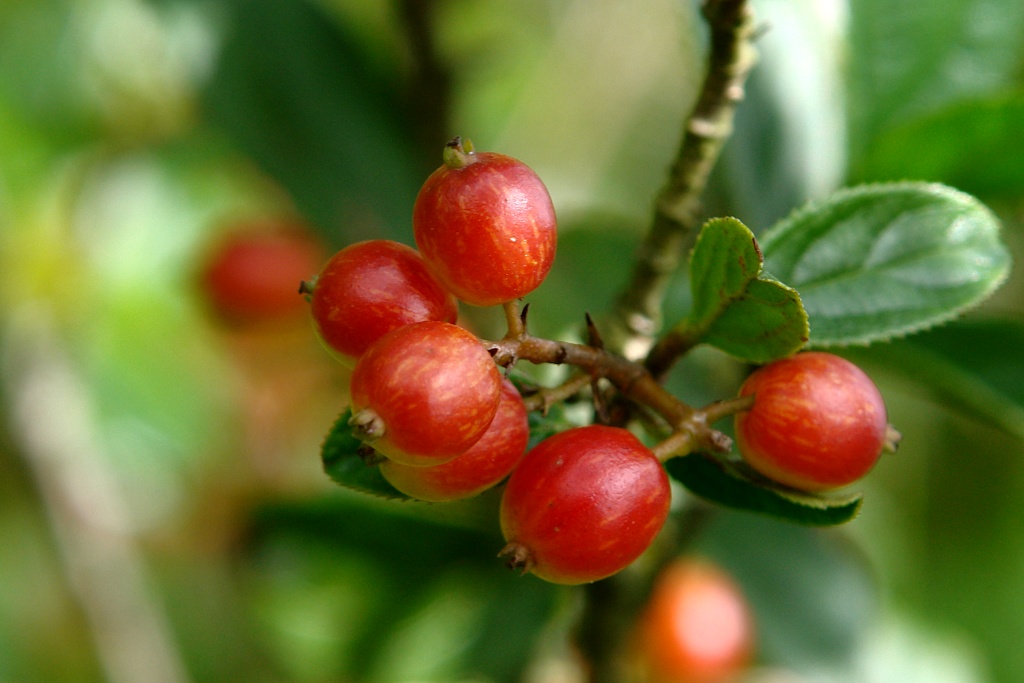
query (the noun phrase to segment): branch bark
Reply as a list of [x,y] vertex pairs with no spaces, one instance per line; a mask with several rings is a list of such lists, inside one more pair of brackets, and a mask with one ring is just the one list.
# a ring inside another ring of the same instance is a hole
[[[581,344],[535,337],[529,334],[523,325],[511,330],[502,340],[483,343],[499,366],[510,367],[521,360],[537,364],[569,364],[581,369],[591,380],[606,379],[614,385],[622,397],[651,409],[665,421],[672,434],[664,444],[654,449],[661,460],[702,450],[713,452],[727,452],[731,447],[731,440],[724,434],[710,427],[712,422],[747,406],[745,404],[715,403],[705,409],[695,409],[669,392],[640,364],[598,347]],[[581,389],[586,385],[569,380]],[[509,320],[515,320],[516,316],[509,314]]]
[[707,71],[696,105],[685,122],[681,144],[667,181],[657,198],[652,225],[639,249],[630,279],[614,306],[610,339],[613,348],[632,358],[640,358],[647,353],[662,325],[661,309],[670,278],[679,267],[687,241],[699,226],[701,218],[701,198],[709,176],[732,129],[735,109],[743,97],[746,78],[757,57],[751,42],[754,34],[754,16],[747,0],[706,0],[702,11],[711,33]]

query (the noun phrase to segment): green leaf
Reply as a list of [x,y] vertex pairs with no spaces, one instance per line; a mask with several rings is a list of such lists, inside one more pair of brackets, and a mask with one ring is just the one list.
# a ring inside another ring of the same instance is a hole
[[[818,671],[850,671],[861,652],[865,635],[876,629],[881,588],[876,566],[867,558],[862,546],[851,542],[845,534],[822,533],[819,528],[793,524],[768,516],[722,510],[704,520],[699,532],[686,549],[716,561],[738,581],[748,597],[757,620],[759,657],[782,666],[791,663],[806,667],[811,661]],[[885,680],[907,683],[901,674]]]
[[707,222],[700,232],[690,260],[692,306],[689,315],[677,328],[677,333],[688,339],[713,345],[741,359],[753,362],[765,362],[794,353],[806,342],[808,333],[807,319],[796,291],[772,279],[762,278],[762,254],[753,233],[736,218],[717,218]]
[[1013,0],[859,0],[849,4],[850,18],[847,66],[848,101],[852,144],[856,152],[868,148],[878,134],[889,128],[968,99],[975,99],[1013,86],[1019,80],[1021,59],[1024,55],[1024,3]]
[[353,436],[349,423],[352,414],[350,409],[346,409],[332,426],[322,445],[321,457],[325,473],[335,482],[342,486],[357,491],[389,499],[410,500],[412,499],[400,492],[384,479],[378,468],[367,464],[361,452],[365,447],[362,441]]
[[709,458],[699,453],[671,459],[666,462],[666,468],[670,475],[696,495],[727,507],[765,514],[785,519],[792,522],[814,526],[830,526],[845,523],[857,514],[862,500],[860,495],[824,495],[805,493],[773,486],[768,481],[756,480],[745,475],[736,468]]
[[716,218],[709,221],[702,227],[692,253],[690,266],[693,303],[688,322],[695,327],[708,327],[734,301],[745,294],[748,283],[757,278],[761,271],[762,256],[752,232],[736,218]]
[[393,69],[375,69],[355,39],[317,3],[268,0],[239,0],[219,4],[223,25],[230,27],[218,52],[218,61],[202,95],[206,119],[285,188],[301,210],[321,229],[336,231],[335,240],[344,243],[379,235],[411,242],[411,207],[424,177],[441,163],[442,139],[437,142],[436,157],[421,160],[412,140],[412,130],[401,94],[401,75]]
[[744,296],[733,302],[714,322],[705,334],[703,341],[739,358],[756,363],[762,363],[790,355],[797,351],[808,340],[808,320],[797,291],[776,281],[767,279],[758,279],[749,283]]
[[[558,587],[543,581],[526,579],[505,569],[495,555],[504,542],[496,523],[493,508],[485,524],[451,523],[436,506],[419,515],[408,506],[383,504],[364,496],[327,495],[296,500],[263,501],[253,512],[250,541],[242,558],[261,608],[258,628],[269,629],[270,655],[282,653],[289,645],[303,648],[285,659],[284,664],[300,663],[301,674],[285,680],[384,681],[477,681],[482,671],[495,683],[518,682],[559,603]],[[321,656],[307,663],[300,657],[311,652]]]
[[545,414],[539,411],[532,411],[528,413],[529,431],[530,435],[528,443],[527,450],[531,449],[545,439],[567,429],[578,426],[570,421],[566,415],[564,404],[556,403]]
[[961,103],[931,115],[888,130],[879,136],[862,165],[861,174],[866,180],[890,180],[910,177],[923,180],[943,182],[972,193],[987,197],[1016,198],[1024,184],[1024,166],[1019,162],[1024,156],[1024,93]]
[[798,290],[811,323],[810,345],[820,347],[867,343],[888,339],[934,326],[983,301],[1003,282],[1009,271],[1011,257],[999,237],[1000,223],[993,213],[972,196],[939,184],[899,183],[862,186],[838,192],[821,202],[812,203],[776,224],[761,238],[766,270]]
[[868,362],[879,362],[898,369],[900,376],[920,384],[946,407],[972,416],[1020,439],[1024,439],[1024,357],[1020,354],[1024,346],[1024,323],[1013,320],[977,320],[958,322],[893,344],[881,345],[863,352]]
[[713,181],[706,201],[713,207],[716,199],[751,226],[768,226],[808,199],[824,197],[839,187],[848,173],[845,92],[849,48],[840,21],[821,3],[795,3],[790,0],[759,0],[756,10],[759,23],[772,27],[757,39],[758,60],[744,88],[743,104],[735,112],[734,129],[713,174],[720,180]]

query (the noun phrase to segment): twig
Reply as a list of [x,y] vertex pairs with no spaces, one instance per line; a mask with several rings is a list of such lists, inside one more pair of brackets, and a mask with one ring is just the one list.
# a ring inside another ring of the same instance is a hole
[[144,561],[130,527],[130,515],[114,475],[106,462],[90,421],[91,401],[59,341],[50,321],[32,315],[19,317],[6,331],[4,372],[11,378],[5,398],[13,408],[12,430],[38,489],[63,562],[63,568],[89,626],[107,679],[113,683],[184,683],[190,680],[165,614],[150,584]]
[[[682,142],[666,184],[657,198],[652,225],[639,249],[630,279],[615,304],[606,334],[611,349],[637,360],[647,355],[662,325],[661,309],[670,278],[678,270],[687,241],[699,226],[701,212],[700,199],[711,171],[731,130],[735,107],[742,98],[746,77],[756,58],[751,43],[753,35],[753,14],[746,0],[706,0],[702,11],[710,29],[710,48],[706,75],[696,105],[685,123]],[[667,420],[673,431],[654,451],[663,459],[709,446],[708,437],[728,439],[708,426],[715,420],[743,407],[734,402],[714,404],[703,411],[681,409],[679,401],[660,388],[660,372],[653,376],[645,366],[633,382],[621,387],[616,377],[608,376],[627,396],[647,405]],[[625,627],[614,615],[635,614],[637,599],[617,581],[596,583],[586,591],[585,610],[592,619],[608,618],[607,625],[597,629],[584,623],[577,641],[588,667],[586,674],[589,683],[612,683],[621,679],[615,657]],[[686,342],[659,351],[655,368],[670,367],[675,354],[686,348]],[[726,444],[720,441],[714,447],[721,449]]]
[[552,405],[566,400],[592,384],[592,377],[585,373],[577,373],[558,386],[551,388],[542,387],[524,398],[524,404],[528,411],[540,410],[542,414],[546,414]]
[[651,409],[663,418],[673,431],[670,445],[660,450],[659,455],[664,459],[699,450],[722,452],[729,450],[731,443],[727,436],[710,427],[709,416],[717,420],[725,414],[718,403],[712,412],[694,409],[668,391],[640,364],[601,348],[581,344],[535,337],[523,330],[518,335],[510,331],[502,340],[482,342],[499,365],[506,366],[521,360],[536,364],[568,364],[580,368],[590,381],[603,378],[611,382],[623,397]]
[[711,171],[727,138],[731,133],[735,108],[743,96],[746,78],[755,61],[756,55],[751,43],[754,32],[753,13],[746,0],[706,0],[702,13],[710,29],[710,48],[706,75],[696,105],[685,123],[682,142],[666,183],[656,201],[653,223],[639,249],[630,279],[613,308],[612,346],[633,358],[645,355],[662,324],[661,309],[670,277],[677,270],[687,240],[699,225],[701,213],[700,199]]

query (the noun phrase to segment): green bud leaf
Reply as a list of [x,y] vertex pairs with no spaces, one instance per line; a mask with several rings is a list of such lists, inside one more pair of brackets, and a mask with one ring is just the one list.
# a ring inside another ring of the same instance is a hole
[[393,487],[383,476],[377,467],[367,464],[361,452],[365,447],[361,441],[353,436],[349,421],[352,415],[351,409],[346,409],[334,423],[324,440],[321,449],[321,457],[325,473],[336,483],[346,488],[384,498],[403,500],[412,500]]
[[744,296],[748,284],[760,275],[762,264],[762,256],[753,233],[741,222],[734,217],[711,219],[702,227],[692,252],[690,264],[690,276],[693,304],[689,317],[689,325],[700,328],[707,328],[732,302]]
[[759,278],[748,283],[746,291],[742,297],[732,302],[712,324],[705,333],[703,341],[741,359],[756,363],[763,363],[788,356],[796,352],[808,340],[808,320],[803,308],[799,294],[793,289],[774,280]]
[[844,523],[856,516],[862,501],[860,494],[846,495],[832,494],[828,495],[805,493],[774,486],[766,481],[753,479],[734,467],[722,462],[714,461],[700,453],[670,459],[664,464],[670,475],[694,494],[711,501],[732,508],[765,514],[801,524],[813,526],[830,526]]
[[899,183],[862,186],[837,192],[824,201],[811,204],[784,219],[763,235],[761,242],[768,271],[798,290],[811,322],[810,345],[820,347],[869,343],[908,334],[943,322],[986,299],[1007,277],[1011,257],[999,238],[1000,225],[994,214],[972,196],[939,184]]
[[746,361],[761,363],[793,354],[807,341],[808,325],[799,294],[794,290],[772,279],[762,276],[762,255],[753,234],[745,225],[733,218],[718,218],[706,222],[699,235],[690,260],[690,276],[693,304],[690,313],[677,329],[678,333],[691,340],[710,344]]

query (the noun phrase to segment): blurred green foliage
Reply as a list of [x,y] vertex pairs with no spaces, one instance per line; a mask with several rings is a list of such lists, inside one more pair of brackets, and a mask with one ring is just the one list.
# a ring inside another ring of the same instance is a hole
[[[500,547],[493,496],[449,507],[379,501],[338,490],[320,470],[319,441],[345,404],[345,374],[318,346],[305,319],[257,328],[225,326],[206,310],[195,276],[214,237],[239,221],[270,215],[304,218],[329,250],[367,236],[409,240],[411,205],[422,178],[439,163],[442,143],[456,133],[527,161],[546,181],[561,219],[556,269],[529,301],[537,333],[574,338],[586,312],[605,312],[625,277],[700,79],[703,39],[696,3],[680,1],[462,0],[5,0],[0,12],[0,682],[98,682],[553,681],[572,667],[565,636],[579,610],[578,594],[507,573],[493,557]],[[1024,521],[1024,397],[1021,392],[1024,284],[1013,272],[997,296],[962,322],[850,353],[878,379],[905,444],[864,482],[862,514],[838,529],[814,530],[744,513],[710,511],[703,527],[666,529],[664,553],[684,540],[729,568],[747,589],[761,625],[759,663],[792,670],[805,681],[1015,683],[1024,677]],[[1024,9],[1019,0],[759,1],[760,60],[707,198],[708,215],[735,215],[758,234],[795,207],[852,182],[912,179],[942,182],[970,192],[993,209],[1019,262],[1023,241]],[[701,347],[679,364],[668,383],[682,397],[699,405],[734,392],[744,369],[714,350]],[[685,316],[691,295],[683,273],[665,305],[669,321]],[[484,335],[496,330],[501,317],[465,306],[468,320]]]

